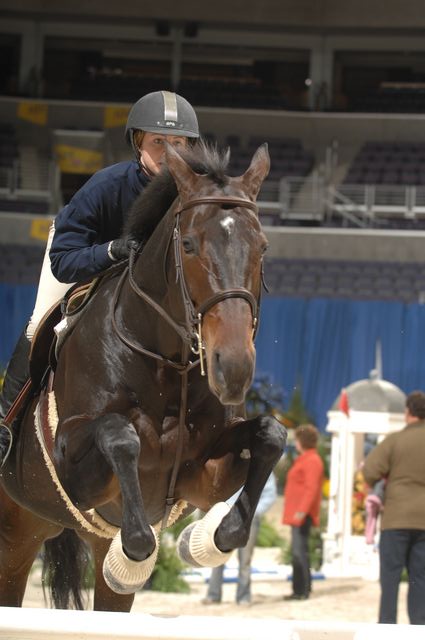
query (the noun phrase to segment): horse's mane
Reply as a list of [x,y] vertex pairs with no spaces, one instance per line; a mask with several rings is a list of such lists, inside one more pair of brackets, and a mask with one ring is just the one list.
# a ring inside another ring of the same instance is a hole
[[[154,177],[134,203],[130,211],[124,228],[123,235],[129,235],[141,242],[145,243],[170,207],[178,194],[174,178],[165,166],[158,175]],[[216,186],[223,187],[228,184],[229,178],[226,174],[228,167],[230,155],[229,150],[221,151],[215,146],[200,139],[194,146],[181,154],[195,173],[207,176]]]

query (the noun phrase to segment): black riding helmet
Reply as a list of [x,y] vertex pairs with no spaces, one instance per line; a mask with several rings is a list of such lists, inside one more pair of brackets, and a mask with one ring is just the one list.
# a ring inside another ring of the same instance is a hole
[[199,138],[199,130],[197,117],[193,108],[187,100],[175,93],[167,91],[157,91],[145,95],[134,104],[129,113],[125,131],[126,140],[131,145],[137,156],[139,151],[134,146],[133,136],[134,130],[142,130],[147,132],[195,138]]

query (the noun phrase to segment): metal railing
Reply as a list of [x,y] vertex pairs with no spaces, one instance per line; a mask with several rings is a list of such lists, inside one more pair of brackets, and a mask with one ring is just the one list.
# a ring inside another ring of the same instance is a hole
[[[425,186],[379,185],[357,185],[343,184],[336,186],[317,173],[313,173],[310,177],[284,177],[279,180],[266,180],[261,189],[258,201],[260,212],[265,223],[276,225],[289,222],[308,221],[319,223],[338,220],[342,226],[353,226],[361,228],[384,225],[394,219],[409,220],[425,219]],[[48,202],[48,213],[56,213],[61,205],[60,180],[60,171],[56,161],[46,158],[39,158],[33,167],[30,161],[23,169],[23,164],[18,158],[9,167],[0,167],[0,197],[3,201],[34,200]]]
[[38,158],[33,168],[23,168],[21,161],[17,159],[7,167],[0,167],[0,198],[2,201],[2,211],[6,208],[9,201],[11,206],[11,211],[16,211],[15,203],[21,201],[23,202],[28,201],[46,203],[46,208],[48,213],[56,213],[61,204],[60,183],[60,174],[58,166],[54,161],[47,158]]
[[408,221],[425,219],[425,186],[404,185],[358,185],[342,184],[338,186],[326,182],[324,178],[316,174],[307,178],[297,177],[285,177],[278,181],[266,181],[260,193],[259,200],[260,214],[274,220],[275,224],[290,221],[308,220],[322,222],[339,219],[342,224],[363,228],[377,225],[380,226],[395,219]]

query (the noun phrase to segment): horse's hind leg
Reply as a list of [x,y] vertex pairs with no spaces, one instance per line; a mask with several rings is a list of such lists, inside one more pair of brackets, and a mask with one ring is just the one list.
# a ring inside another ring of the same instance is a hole
[[[153,569],[158,550],[158,539],[153,529],[148,523],[144,508],[138,473],[138,466],[140,451],[140,441],[135,429],[126,417],[120,414],[107,414],[83,425],[81,429],[71,428],[68,432],[65,425],[56,441],[59,477],[72,500],[79,508],[86,509],[92,506],[93,496],[113,496],[117,494],[118,482],[122,501],[121,529],[111,544],[104,566],[104,575],[112,589],[122,594],[133,593],[144,584]],[[85,482],[81,483],[81,477],[85,477]]]
[[40,548],[46,538],[55,534],[55,528],[46,521],[40,519],[18,505],[0,488],[0,606],[22,606],[29,573]]

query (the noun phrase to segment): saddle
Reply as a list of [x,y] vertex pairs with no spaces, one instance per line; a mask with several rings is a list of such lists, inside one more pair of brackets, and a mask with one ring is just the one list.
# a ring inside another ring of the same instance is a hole
[[44,380],[49,369],[55,370],[59,353],[66,340],[71,334],[98,285],[101,278],[95,278],[90,282],[72,287],[63,299],[50,308],[40,322],[33,338],[30,355],[30,375],[32,383],[35,387],[43,386]]
[[87,304],[92,297],[100,281],[99,277],[87,283],[72,287],[63,299],[52,306],[42,318],[37,328],[32,341],[29,362],[30,377],[27,381],[2,422],[9,428],[20,413],[26,406],[33,394],[46,386],[49,372],[55,370],[59,352],[66,340],[72,332],[83,313]]

